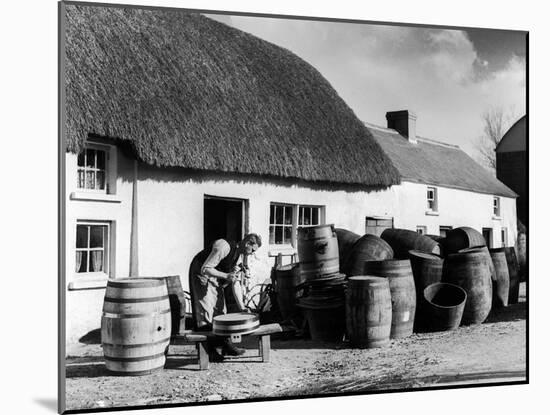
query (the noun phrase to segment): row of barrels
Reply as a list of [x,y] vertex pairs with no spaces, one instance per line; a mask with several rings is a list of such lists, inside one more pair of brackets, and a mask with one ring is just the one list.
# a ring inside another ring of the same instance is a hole
[[[484,245],[483,236],[471,228],[464,227],[453,230],[447,238],[428,237],[405,229],[386,229],[379,238],[368,234],[362,237],[343,229],[335,229],[330,225],[299,231],[298,248],[301,263],[288,266],[293,275],[291,285],[302,287],[315,284],[326,295],[323,284],[338,281],[338,294],[326,302],[327,296],[315,294],[316,290],[296,301],[291,286],[284,295],[279,289],[279,300],[286,298],[287,313],[296,313],[296,305],[304,310],[312,336],[322,340],[339,339],[347,327],[347,334],[351,341],[360,333],[372,332],[373,327],[364,327],[361,322],[373,322],[364,308],[374,306],[374,298],[381,302],[373,313],[388,320],[387,305],[382,304],[382,299],[388,297],[387,293],[374,295],[370,290],[383,290],[384,283],[371,277],[375,276],[387,279],[391,306],[390,338],[408,337],[415,330],[443,330],[454,329],[460,324],[477,324],[485,321],[492,306],[503,307],[509,302],[517,302],[518,277],[513,247],[489,251]],[[311,330],[312,326],[324,326],[324,330]],[[277,277],[278,282],[288,279]]]

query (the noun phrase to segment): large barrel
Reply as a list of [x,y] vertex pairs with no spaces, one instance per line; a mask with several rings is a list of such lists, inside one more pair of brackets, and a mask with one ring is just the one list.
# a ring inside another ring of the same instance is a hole
[[339,262],[338,243],[335,231],[333,225],[318,225],[320,226],[298,228],[298,252],[300,263],[300,271],[303,278],[307,280],[314,279],[321,276],[338,273],[339,271]]
[[215,316],[213,319],[213,333],[220,336],[243,335],[253,333],[260,325],[259,315],[258,314],[243,312],[238,313],[232,313]]
[[348,258],[351,253],[354,244],[360,239],[360,235],[345,229],[339,228],[334,228],[337,236],[339,256],[340,266],[340,272],[344,273],[344,265],[347,261]]
[[431,238],[413,231],[405,229],[391,228],[383,231],[380,237],[385,240],[392,248],[394,253],[394,257],[398,259],[408,259],[410,250],[414,250],[439,255],[441,252],[439,244]]
[[167,287],[171,312],[171,318],[172,322],[171,329],[171,334],[175,335],[179,334],[185,330],[186,301],[184,292],[179,275],[173,275],[175,276],[153,277],[145,277],[148,278],[157,278],[165,281]]
[[495,308],[506,307],[508,304],[510,282],[505,252],[501,251],[492,251],[490,254],[495,271],[493,278],[493,294],[492,307]]
[[485,246],[486,242],[482,234],[476,230],[470,227],[459,227],[450,230],[447,232],[444,243],[444,250],[446,255],[457,253],[462,249],[480,246]]
[[155,279],[127,278],[126,279],[108,280],[106,290],[101,321],[101,340],[107,369],[115,374],[134,375],[144,375],[163,368],[165,361],[165,352],[169,344],[171,328],[171,313],[167,287],[164,280]]
[[350,341],[351,347],[368,348],[383,347],[389,345],[392,319],[392,309],[391,296],[388,278],[369,276],[353,276],[348,279],[348,284],[346,292],[346,321],[347,335]]
[[464,253],[458,253],[449,255],[444,262],[443,281],[460,286],[467,292],[467,298],[461,324],[479,324],[486,320],[491,308],[492,294],[492,286],[491,275],[486,256],[483,252],[468,252]]
[[422,327],[423,313],[423,293],[425,288],[430,285],[441,281],[443,269],[443,259],[437,255],[411,250],[409,254],[415,285],[416,291],[417,307],[415,317],[415,327]]
[[508,304],[514,304],[518,303],[520,278],[518,262],[516,254],[514,247],[504,247],[500,248],[495,248],[490,250],[491,253],[498,252],[503,252],[505,255],[508,273],[509,281]]
[[276,287],[277,301],[283,320],[289,320],[295,317],[298,310],[296,306],[297,300],[297,288],[303,281],[298,263],[295,263],[287,265],[275,267],[275,275]]
[[462,319],[467,296],[466,292],[460,287],[453,284],[437,282],[426,287],[423,291],[423,326],[430,331],[443,331],[457,329]]
[[368,260],[379,260],[392,259],[394,254],[390,245],[378,236],[368,234],[364,234],[354,245],[351,252],[343,266],[343,273],[349,276],[358,275],[363,275],[364,262]]
[[364,274],[388,278],[391,296],[392,306],[392,324],[390,338],[401,338],[406,337],[412,334],[416,308],[416,293],[413,275],[411,267],[410,260],[402,260],[390,259],[392,260],[374,261],[365,261],[364,266]]
[[495,268],[488,247],[484,245],[481,246],[479,246],[468,248],[462,249],[458,252],[460,253],[475,252],[480,252],[484,254],[491,273],[491,279],[494,280],[496,279]]

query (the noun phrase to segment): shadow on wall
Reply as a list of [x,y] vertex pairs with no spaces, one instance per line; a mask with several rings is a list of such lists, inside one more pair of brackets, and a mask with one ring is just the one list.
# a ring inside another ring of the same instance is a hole
[[101,330],[102,329],[98,328],[87,333],[78,340],[80,343],[87,344],[100,344],[101,342]]

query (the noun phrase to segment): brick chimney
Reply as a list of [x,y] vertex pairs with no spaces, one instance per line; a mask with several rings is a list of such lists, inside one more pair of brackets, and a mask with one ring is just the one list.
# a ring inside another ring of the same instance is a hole
[[387,128],[394,129],[407,138],[409,142],[417,144],[416,135],[416,121],[417,117],[415,113],[411,111],[407,110],[401,110],[399,111],[392,111],[386,113],[387,124]]

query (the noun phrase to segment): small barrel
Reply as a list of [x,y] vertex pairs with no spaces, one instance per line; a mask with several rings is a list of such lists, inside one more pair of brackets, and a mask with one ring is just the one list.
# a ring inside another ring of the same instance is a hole
[[392,259],[394,254],[390,245],[378,236],[368,234],[364,234],[354,245],[351,252],[343,266],[343,273],[349,276],[358,275],[364,275],[364,262],[368,260],[379,260]]
[[339,228],[334,228],[337,236],[339,256],[340,266],[340,272],[344,273],[344,264],[346,263],[349,256],[355,243],[360,239],[360,235],[345,229]]
[[392,316],[392,306],[389,282],[388,278],[369,276],[353,276],[348,279],[348,285],[346,291],[346,323],[347,335],[350,341],[351,347],[366,348],[374,348],[388,346],[390,339]]
[[412,335],[416,308],[416,293],[413,275],[411,267],[410,260],[393,260],[373,261],[365,261],[364,266],[364,274],[388,278],[391,296],[392,306],[392,324],[390,338],[402,338]]
[[384,230],[381,235],[381,238],[385,240],[392,248],[396,259],[408,259],[410,250],[413,250],[440,255],[441,251],[438,243],[432,239],[426,236],[410,230],[394,228]]
[[127,278],[108,280],[105,295],[101,320],[101,341],[107,370],[116,374],[127,375],[142,375],[151,373],[164,367],[165,361],[165,352],[169,344],[171,329],[171,311],[166,283],[161,279]]
[[171,334],[176,335],[182,333],[185,329],[186,301],[184,292],[179,275],[173,275],[175,276],[153,277],[143,277],[146,278],[154,278],[164,280],[167,287],[171,312],[171,317],[172,323]]
[[460,324],[462,318],[467,297],[466,292],[460,287],[453,284],[437,282],[426,287],[423,291],[423,320],[423,326],[430,331],[440,331],[453,330],[457,329]]
[[345,305],[343,301],[333,301],[323,304],[320,302],[322,298],[318,298],[319,301],[315,300],[301,299],[297,305],[304,310],[304,314],[308,325],[310,335],[312,340],[317,341],[337,342],[342,341],[345,331]]
[[260,327],[260,320],[258,314],[243,312],[238,313],[232,313],[215,316],[213,319],[213,333],[220,336],[243,335],[250,334]]
[[321,225],[319,226],[298,228],[298,252],[300,263],[300,270],[302,277],[306,280],[314,279],[320,276],[339,273],[339,262],[338,243],[335,231],[333,225]]
[[480,324],[486,319],[491,309],[492,295],[492,286],[491,275],[486,256],[483,252],[468,252],[464,253],[458,253],[449,255],[444,262],[443,277],[442,281],[457,285],[464,289],[467,294],[467,298],[462,319],[461,324]]
[[417,308],[415,316],[415,328],[422,328],[423,312],[423,293],[425,288],[430,285],[441,281],[443,269],[443,259],[437,255],[411,250],[409,254],[416,290]]
[[295,263],[287,265],[275,267],[276,292],[277,296],[277,303],[279,307],[283,321],[292,319],[298,311],[296,306],[297,302],[297,288],[303,281],[298,263]]
[[450,230],[447,232],[444,243],[444,250],[446,255],[456,253],[463,249],[481,246],[485,246],[486,242],[482,234],[476,230],[470,227],[459,227]]

